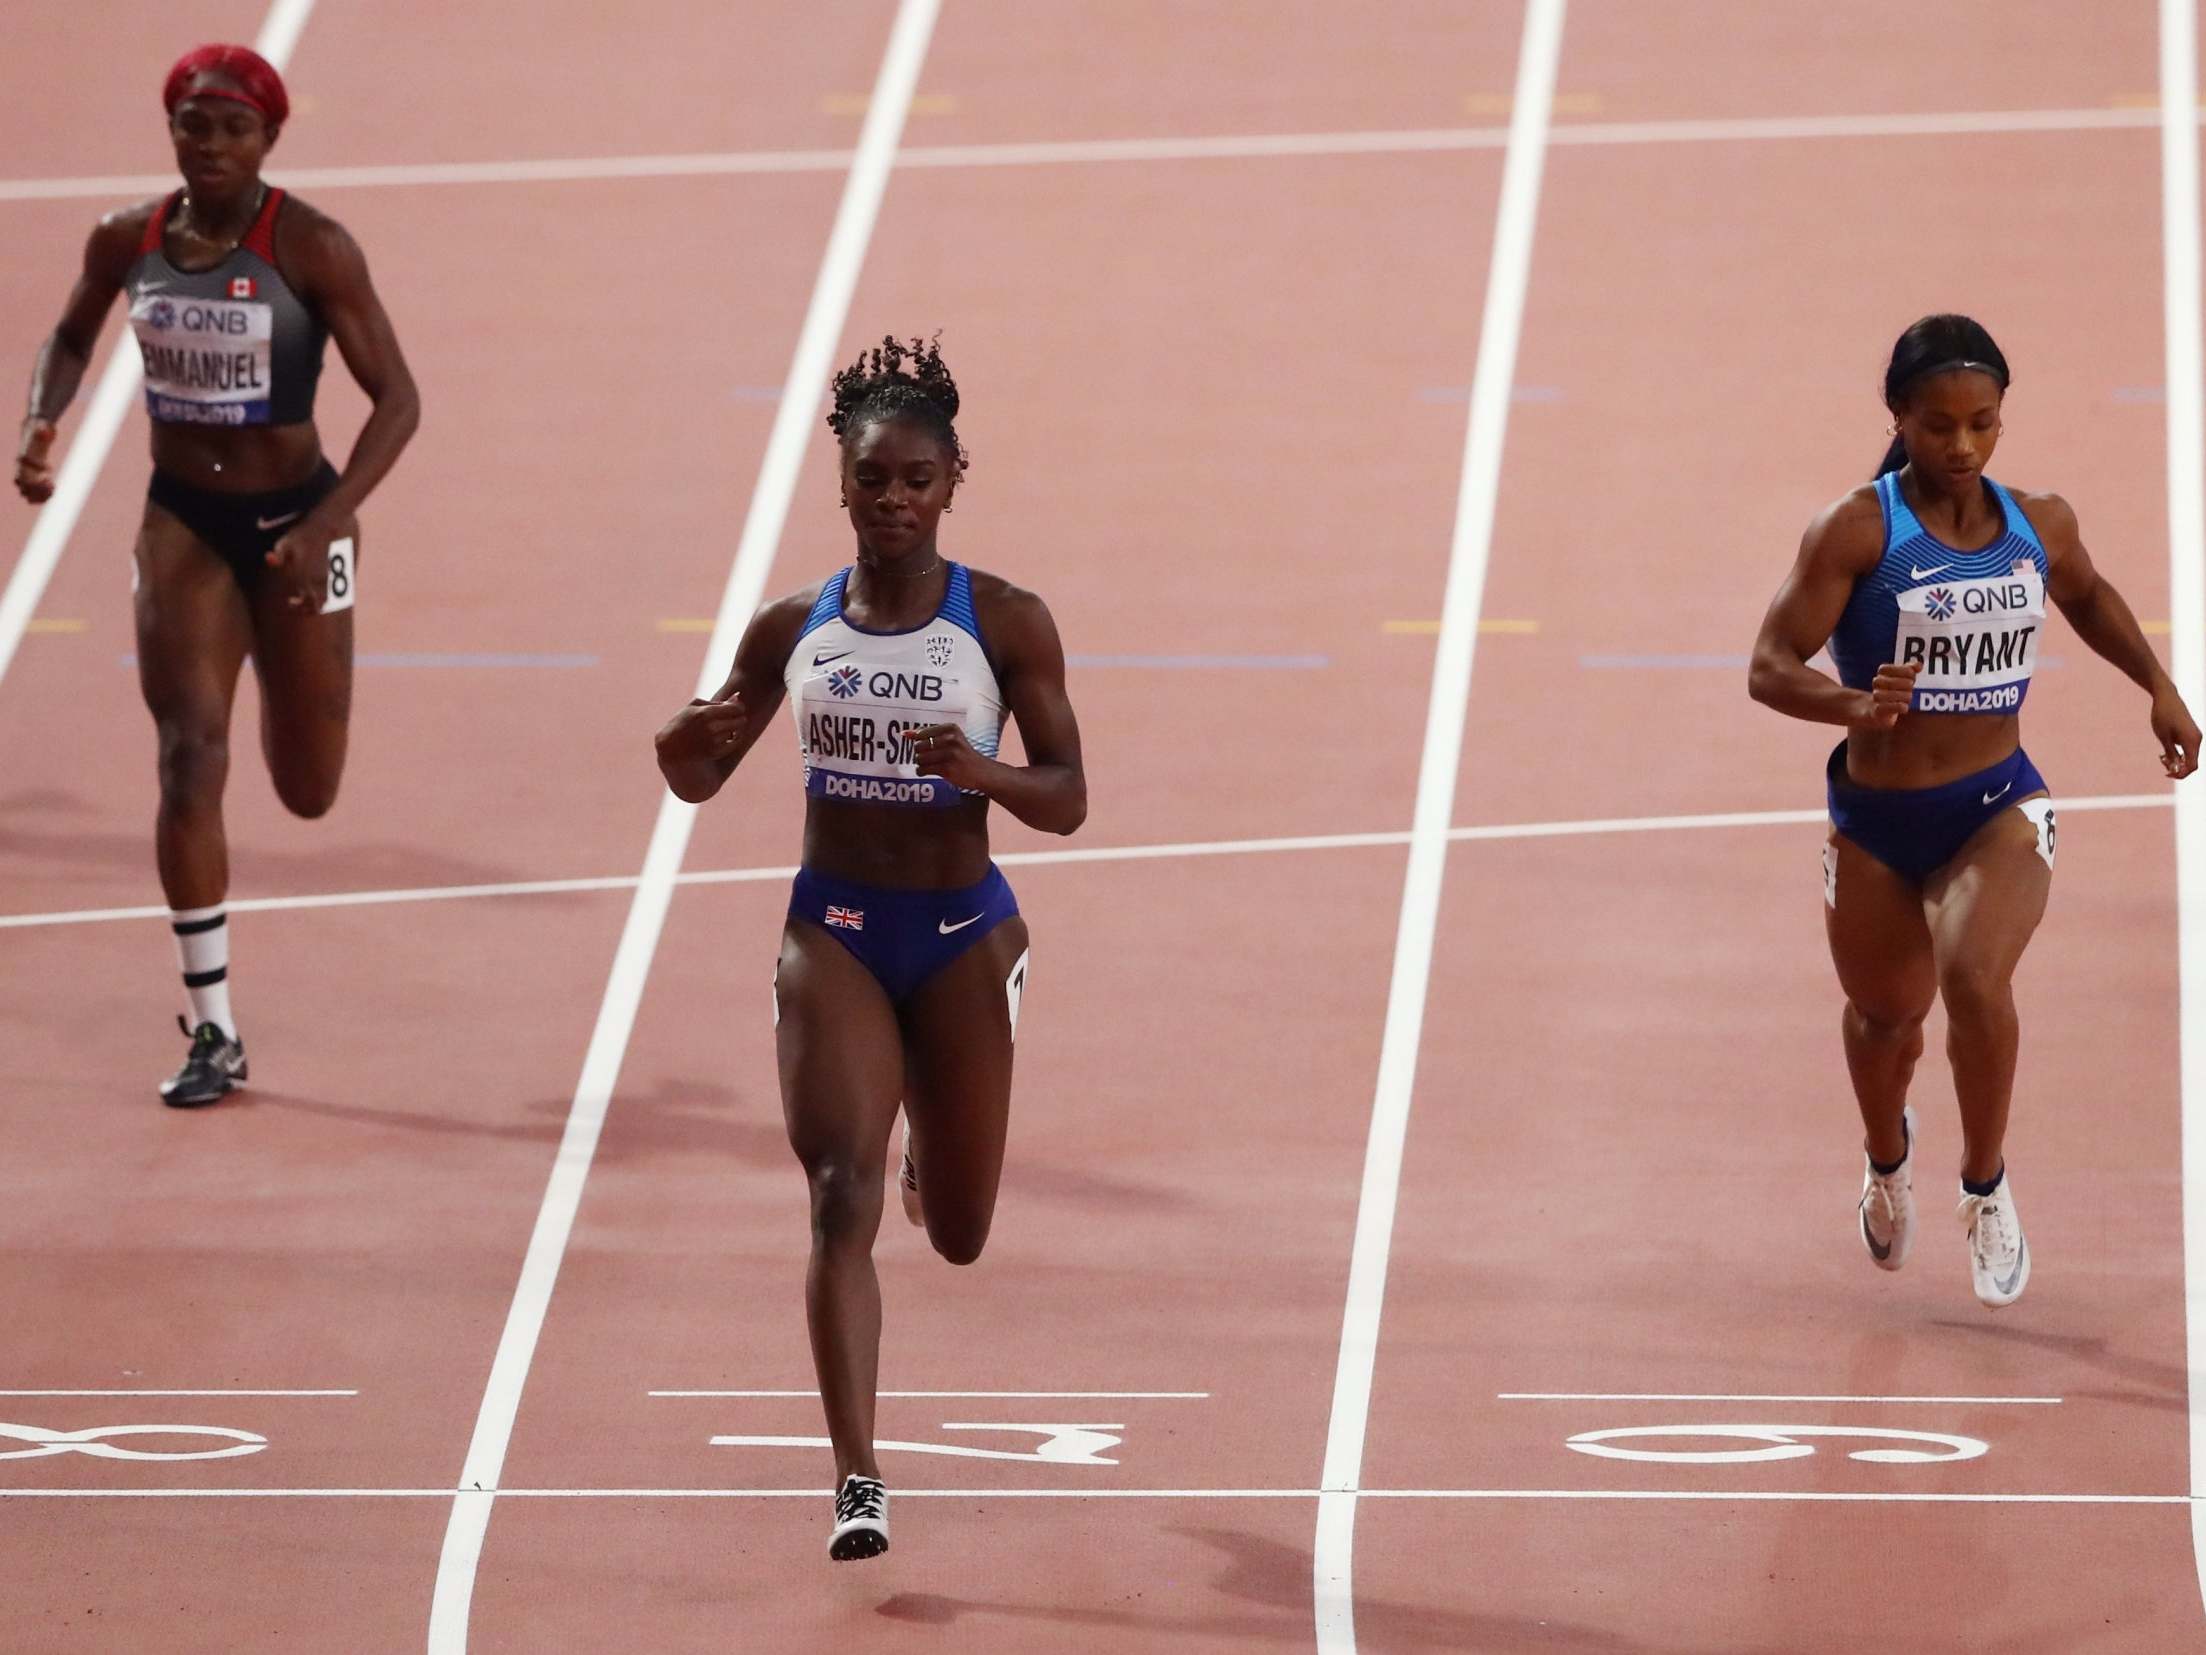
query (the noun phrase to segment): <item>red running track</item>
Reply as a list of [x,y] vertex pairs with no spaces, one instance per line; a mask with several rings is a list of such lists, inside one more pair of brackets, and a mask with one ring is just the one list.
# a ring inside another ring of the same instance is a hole
[[[1009,1176],[990,1256],[953,1272],[899,1227],[881,1243],[890,1390],[1144,1394],[888,1397],[884,1437],[1026,1458],[893,1450],[897,1549],[862,1571],[823,1563],[825,1452],[711,1439],[819,1434],[815,1404],[804,1393],[802,1186],[781,1139],[765,993],[782,896],[768,876],[678,890],[525,1387],[475,1583],[468,1648],[1312,1649],[1312,1533],[1434,651],[1407,623],[1440,613],[1520,8],[1158,7],[1088,19],[949,0],[865,263],[842,342],[941,326],[976,458],[952,552],[1044,592],[1072,649],[1096,810],[1071,847],[1004,826],[1009,854],[1368,833],[1390,842],[1013,865],[1037,941]],[[2066,812],[2055,906],[2022,979],[2027,1041],[2013,1152],[2042,1268],[2024,1305],[1994,1321],[1975,1306],[1926,1173],[1927,1244],[1903,1278],[1875,1276],[1850,1239],[1854,1142],[1816,916],[1816,827],[1766,824],[1471,840],[1449,853],[1355,1520],[1359,1649],[1799,1650],[1858,1646],[2164,1650],[2202,1642],[2188,1523],[2173,878],[2166,810]],[[2065,491],[2140,614],[2167,615],[2153,126],[1945,137],[1629,135],[1612,124],[2000,109],[2111,111],[2156,83],[2154,19],[1952,4],[1938,22],[1982,62],[1961,91],[1906,6],[1815,24],[1735,3],[1664,11],[1579,0],[1567,20],[1484,615],[1455,820],[1522,825],[1814,807],[1820,742],[1747,706],[1736,670],[1679,659],[1740,654],[1806,516],[1875,457],[1878,348],[1909,315],[1960,302],[1990,321],[2018,368],[2002,474]],[[0,1277],[18,1314],[0,1390],[222,1394],[0,1397],[19,1428],[178,1424],[266,1438],[236,1458],[0,1460],[11,1648],[421,1648],[454,1489],[630,897],[620,889],[241,914],[237,972],[260,1084],[202,1117],[153,1107],[173,970],[158,923],[122,920],[0,928],[17,1099],[0,1117]],[[250,759],[231,788],[238,894],[284,896],[636,875],[658,800],[642,741],[697,670],[700,637],[660,626],[712,612],[843,181],[831,156],[799,171],[309,188],[361,235],[426,389],[430,426],[368,513],[362,651],[588,663],[363,667],[348,793],[326,823],[284,819]],[[661,9],[609,40],[585,8],[483,8],[435,24],[323,0],[300,41],[291,168],[849,149],[894,8]],[[0,910],[49,915],[152,903],[150,741],[131,675],[123,560],[145,468],[134,414],[43,603],[0,693]],[[246,8],[144,15],[135,57],[55,33],[12,127],[22,179],[157,171],[150,87],[177,39],[251,35]],[[2064,636],[2032,707],[2030,747],[2064,799],[2158,792],[2135,695]],[[1563,1444],[1584,1431],[1758,1424],[1939,1433],[1986,1449],[1938,1466],[1848,1460],[1883,1439],[1810,1436],[1814,1457],[1711,1466],[1592,1458]],[[101,193],[12,199],[0,357],[28,361]],[[1485,128],[1476,148],[1108,161],[955,146]],[[794,859],[798,813],[781,737],[694,837],[691,870],[770,870]],[[811,447],[769,586],[786,590],[843,557],[827,446]],[[1955,1150],[1948,1086],[1927,1064],[1917,1100],[1932,1165]],[[1950,212],[1901,210],[1926,165],[1968,178]],[[1853,1398],[1818,1402],[1515,1400],[1515,1393]],[[328,428],[340,444],[361,404],[333,372]],[[185,1452],[238,1437],[106,1438]],[[1322,665],[1156,666],[1190,655]]]

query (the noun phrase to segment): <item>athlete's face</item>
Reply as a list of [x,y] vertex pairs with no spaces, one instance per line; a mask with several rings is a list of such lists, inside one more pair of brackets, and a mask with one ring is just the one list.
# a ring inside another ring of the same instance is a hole
[[1995,377],[1978,369],[1958,369],[1932,376],[1913,389],[1898,416],[1900,432],[1918,480],[1933,488],[1959,496],[1975,491],[2000,434],[2002,391]]
[[238,193],[257,182],[263,161],[276,136],[256,109],[231,97],[196,95],[180,100],[169,121],[178,167],[188,187],[199,196],[217,198]]
[[842,495],[861,547],[880,561],[891,562],[916,554],[922,567],[932,555],[939,519],[949,504],[956,480],[955,457],[937,436],[910,419],[877,420],[860,428],[846,445],[842,459]]

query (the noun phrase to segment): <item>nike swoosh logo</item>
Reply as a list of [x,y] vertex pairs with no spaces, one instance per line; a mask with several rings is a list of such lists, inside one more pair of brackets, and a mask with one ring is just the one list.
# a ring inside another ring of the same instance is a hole
[[1923,580],[1950,569],[1951,565],[1939,565],[1926,569],[1916,568],[1911,565],[1910,579]]
[[848,650],[832,654],[815,653],[812,663],[814,667],[842,659],[854,652]]
[[143,292],[154,292],[163,290],[171,284],[165,279],[140,283],[138,291]]
[[1995,1282],[1998,1292],[2003,1296],[2012,1295],[2020,1281],[2027,1258],[2027,1244],[2025,1239],[2019,1248],[2016,1267],[2004,1282]]
[[1982,803],[1987,805],[1994,802],[2010,790],[2013,784],[2010,782],[1995,792],[1988,792],[1982,795]]
[[1888,1242],[1881,1247],[1875,1240],[1869,1229],[1867,1218],[1865,1196],[1861,1213],[1863,1238],[1873,1257],[1880,1262],[1890,1257],[1892,1243]]
[[973,924],[984,916],[980,912],[965,920],[952,924],[946,921],[938,922],[938,933],[945,935],[950,934]]
[[256,517],[256,528],[264,531],[284,526],[303,516],[303,510],[272,518]]

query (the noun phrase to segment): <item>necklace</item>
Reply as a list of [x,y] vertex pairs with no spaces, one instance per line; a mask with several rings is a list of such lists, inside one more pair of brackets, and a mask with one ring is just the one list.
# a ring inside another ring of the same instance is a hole
[[943,567],[943,561],[938,554],[926,568],[908,571],[887,569],[877,562],[860,554],[856,561],[870,574],[881,578],[900,579],[916,579],[930,574]]
[[[268,185],[261,180],[253,206],[245,216],[243,228],[231,239],[225,253],[236,250],[257,219],[267,200]],[[193,212],[193,200],[188,188],[182,195],[182,206],[187,216]]]

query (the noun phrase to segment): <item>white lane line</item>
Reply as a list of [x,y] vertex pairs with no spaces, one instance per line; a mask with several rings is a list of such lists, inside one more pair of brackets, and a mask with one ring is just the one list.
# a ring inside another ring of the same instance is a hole
[[1565,0],[1527,0],[1493,244],[1471,386],[1461,482],[1442,610],[1369,1134],[1358,1204],[1313,1547],[1313,1612],[1319,1655],[1353,1655],[1355,1648],[1352,1571],[1355,1515],[1395,1211],[1443,881],[1521,324],[1528,287],[1543,160],[1560,51]]
[[[117,437],[140,382],[141,356],[126,324],[111,349],[79,428],[56,475],[55,491],[40,510],[4,590],[0,590],[0,676],[3,680]],[[312,10],[315,0],[274,0],[256,39],[256,50],[279,70],[285,65]]]
[[[1142,137],[1033,143],[915,146],[899,152],[896,167],[931,169],[1444,153],[1505,148],[1509,131],[1504,125],[1366,131]],[[2160,123],[2153,109],[2058,109],[1567,123],[1551,127],[1551,143],[1572,147],[2093,131],[2145,130]],[[321,167],[282,171],[280,181],[295,190],[456,186],[835,172],[851,164],[850,150],[771,150]],[[0,201],[130,198],[174,187],[172,174],[141,174],[0,180]]]
[[102,1397],[107,1398],[140,1397],[310,1398],[355,1397],[361,1394],[357,1389],[255,1389],[223,1388],[219,1389],[0,1389],[0,1397]]
[[[2194,714],[2206,707],[2206,499],[2202,499],[2202,444],[2206,444],[2206,355],[2201,338],[2202,290],[2196,23],[2194,0],[2162,0],[2159,11],[2170,587],[2170,665],[2173,678]],[[2206,1494],[2206,803],[2196,778],[2176,792],[2175,849],[2179,983],[2178,1017],[2190,1491]],[[2195,1571],[2206,1602],[2206,1509],[2193,1505],[2191,1527]]]
[[1497,1393],[1497,1400],[1568,1401],[1687,1402],[1717,1403],[1736,1402],[1768,1402],[1893,1404],[2059,1405],[2064,1399],[2057,1397],[1922,1395],[1692,1393]]
[[[879,1398],[930,1399],[1096,1399],[1121,1400],[1207,1399],[1211,1393],[1204,1391],[1091,1391],[883,1390],[876,1393]],[[819,1394],[816,1389],[754,1390],[652,1390],[645,1394],[657,1398],[816,1399]]]
[[[455,1655],[464,1650],[473,1585],[497,1485],[522,1393],[694,821],[696,809],[663,792],[661,806],[550,1178],[478,1414],[440,1557],[428,1636],[429,1655]],[[762,598],[814,423],[821,389],[827,383],[939,7],[939,0],[900,0],[868,111],[792,359],[733,563],[698,679],[700,696],[717,689],[743,630]]]
[[[1001,853],[995,860],[1008,867],[1287,853],[1400,846],[1412,841],[1408,831],[1372,832]],[[1816,824],[1827,819],[1820,809],[1783,810],[1465,826],[1448,830],[1449,843],[1527,840],[1625,833],[1715,830]],[[633,890],[640,883],[636,876],[599,877],[228,900],[231,912],[263,912],[552,894],[585,894]],[[168,918],[167,907],[145,906],[0,915],[0,930]],[[2058,801],[2061,813],[2167,808],[2175,802],[2173,793],[2062,797]],[[690,871],[676,875],[677,887],[785,880],[795,876],[794,864],[735,869]]]
[[[2076,1492],[1985,1492],[1602,1489],[1373,1489],[1356,1490],[1359,1499],[1415,1501],[1662,1501],[1737,1503],[1913,1503],[1917,1504],[2167,1506],[2201,1503],[2184,1494],[2119,1494]],[[965,1500],[1321,1500],[1332,1491],[1297,1488],[913,1488],[898,1486],[895,1498]],[[450,1499],[460,1491],[444,1488],[0,1488],[0,1505],[13,1498],[147,1499]],[[830,1488],[510,1488],[482,1492],[485,1499],[739,1500],[824,1499],[834,1493]]]

